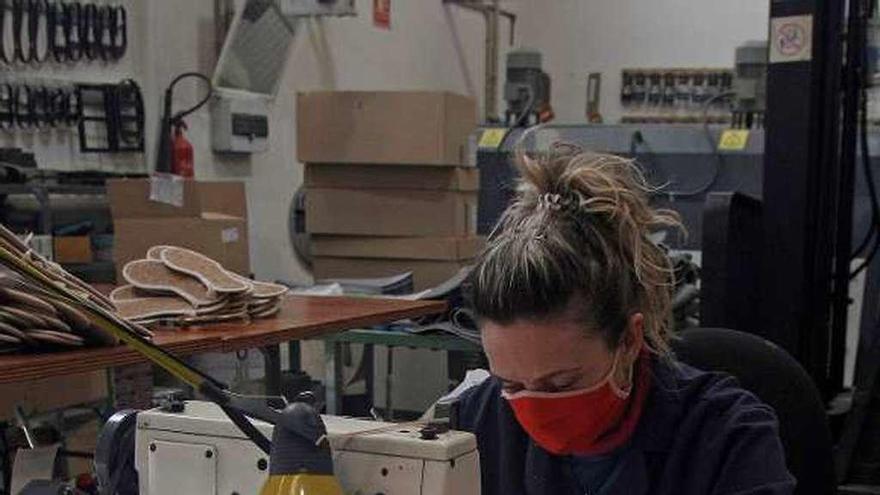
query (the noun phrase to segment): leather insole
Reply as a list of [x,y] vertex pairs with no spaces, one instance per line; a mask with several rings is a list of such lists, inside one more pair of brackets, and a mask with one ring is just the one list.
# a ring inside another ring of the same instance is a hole
[[57,315],[57,310],[50,304],[40,298],[18,290],[7,287],[0,287],[0,300],[4,304],[12,304],[24,306],[38,310],[43,313],[53,315]]
[[236,293],[248,291],[252,287],[249,283],[231,275],[217,262],[197,252],[177,247],[165,247],[160,254],[162,260],[169,268],[195,277],[212,290],[221,293]]
[[162,251],[163,251],[167,248],[173,246],[161,245],[157,245],[149,248],[146,254],[146,258],[149,259],[160,261],[162,260],[161,255]]
[[75,335],[55,331],[38,329],[25,332],[28,336],[37,341],[42,343],[66,346],[82,346],[85,342],[82,338]]
[[194,306],[210,305],[218,301],[218,297],[214,294],[201,282],[196,278],[170,269],[163,262],[152,260],[138,260],[128,263],[123,270],[123,276],[130,284],[138,288],[147,290],[170,291],[185,299]]
[[289,289],[285,286],[277,284],[248,279],[233,272],[226,272],[231,276],[236,279],[252,285],[253,289],[252,296],[255,298],[269,298],[282,296],[287,293]]
[[193,306],[185,300],[175,297],[165,297],[159,296],[126,300],[117,302],[117,310],[120,315],[125,318],[135,320],[140,320],[164,316],[195,315]]

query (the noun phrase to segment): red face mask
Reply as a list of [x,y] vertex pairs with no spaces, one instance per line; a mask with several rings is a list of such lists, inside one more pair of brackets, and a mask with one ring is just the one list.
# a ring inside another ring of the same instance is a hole
[[609,372],[599,383],[586,389],[557,393],[526,391],[503,395],[509,402],[519,423],[536,443],[549,452],[558,455],[597,455],[610,452],[623,445],[632,435],[638,422],[650,378],[647,353],[640,355],[635,396],[631,397],[632,384],[625,390],[619,388],[614,382],[617,359]]

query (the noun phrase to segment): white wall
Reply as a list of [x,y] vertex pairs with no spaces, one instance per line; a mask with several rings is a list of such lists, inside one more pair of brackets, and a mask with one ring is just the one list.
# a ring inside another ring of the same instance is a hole
[[[252,268],[258,278],[307,281],[310,275],[295,261],[288,231],[288,213],[293,194],[301,183],[303,167],[296,160],[295,126],[295,92],[321,89],[356,90],[391,90],[398,89],[449,90],[482,99],[484,26],[482,16],[454,7],[444,7],[441,0],[395,0],[392,4],[392,26],[389,32],[372,25],[372,0],[357,0],[358,17],[307,21],[300,24],[270,121],[270,152],[247,159],[228,159],[211,154],[208,115],[202,111],[189,118],[189,138],[195,147],[197,179],[241,179],[247,183]],[[210,75],[214,66],[213,1],[150,0],[146,9],[146,59],[143,68],[144,85],[154,88],[147,97],[152,111],[150,129],[155,129],[159,107],[159,88],[164,88],[175,74],[195,69]],[[446,388],[444,356],[439,352],[428,356],[401,350],[395,354],[397,377],[422,376],[418,382],[399,379],[395,394],[396,408],[423,409]],[[304,368],[314,376],[323,377],[322,347],[307,343],[303,346]],[[197,85],[181,89],[176,105],[191,105],[199,96]],[[385,363],[381,352],[377,360]],[[381,380],[376,388],[384,388]],[[506,39],[506,27],[501,35]]]
[[748,40],[767,38],[769,9],[769,0],[740,0],[731,2],[722,0],[555,0],[522,2],[518,39],[523,46],[540,49],[544,56],[544,70],[551,75],[553,87],[552,102],[559,122],[585,123],[586,77],[589,72],[602,72],[601,110],[606,122],[616,122],[622,113],[619,98],[621,69],[635,67],[733,67],[735,47]]
[[[245,180],[248,188],[252,269],[259,278],[305,281],[309,276],[295,260],[288,235],[288,212],[293,194],[302,181],[302,166],[296,161],[295,124],[295,92],[320,89],[363,90],[421,89],[426,90],[448,90],[480,98],[482,91],[484,22],[481,16],[455,7],[445,7],[440,0],[410,0],[393,2],[391,31],[378,29],[372,25],[372,0],[357,0],[357,18],[331,18],[301,23],[292,48],[287,70],[272,113],[270,151],[247,160],[233,160],[211,155],[207,114],[202,111],[188,120],[193,130],[188,134],[196,149],[196,172],[198,179],[235,178]],[[213,0],[182,2],[178,0],[151,0],[149,4],[147,84],[155,88],[164,87],[174,74],[194,68],[210,74],[214,63]],[[182,91],[181,106],[195,100],[198,91],[194,88],[190,91]],[[160,103],[154,94],[152,104],[156,109]]]
[[[144,45],[136,41],[144,37],[144,25],[136,21],[143,18],[144,2],[136,0],[114,0],[111,4],[127,6],[130,20],[129,26],[129,51],[119,62],[83,61],[73,64],[46,63],[41,65],[18,65],[0,67],[0,82],[25,83],[34,85],[67,86],[74,82],[91,83],[114,83],[127,78],[139,78],[139,68],[144,56]],[[66,171],[81,170],[99,170],[107,172],[142,173],[144,163],[141,154],[83,154],[79,152],[79,143],[76,128],[62,129],[53,130],[16,130],[12,132],[0,132],[0,147],[20,147],[34,152],[41,168]],[[7,50],[11,50],[11,41],[7,41]]]

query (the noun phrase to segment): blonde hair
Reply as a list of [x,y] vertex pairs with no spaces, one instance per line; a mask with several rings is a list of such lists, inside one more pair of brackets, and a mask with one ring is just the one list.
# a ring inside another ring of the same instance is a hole
[[470,277],[470,300],[478,316],[500,324],[565,315],[572,308],[591,330],[600,332],[612,349],[616,348],[632,314],[640,311],[644,316],[645,339],[649,350],[666,356],[671,328],[671,290],[673,271],[666,253],[648,238],[652,232],[666,228],[682,229],[676,212],[653,209],[649,204],[649,195],[652,191],[642,172],[633,161],[618,156],[586,152],[574,145],[558,143],[548,153],[530,156],[518,148],[515,163],[521,175],[515,198],[488,239],[487,245]]

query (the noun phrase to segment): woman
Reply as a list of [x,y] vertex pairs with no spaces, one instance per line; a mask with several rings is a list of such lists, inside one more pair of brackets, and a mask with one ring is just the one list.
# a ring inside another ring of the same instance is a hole
[[523,177],[516,197],[491,237],[470,279],[472,306],[479,318],[483,341],[493,376],[464,394],[458,405],[458,427],[473,432],[479,442],[483,495],[506,494],[789,494],[796,483],[787,470],[773,410],[726,376],[701,372],[675,361],[669,350],[671,269],[663,252],[648,239],[653,230],[680,226],[673,212],[652,210],[647,201],[649,189],[637,168],[624,158],[582,152],[572,146],[556,145],[550,153],[533,159],[520,152],[517,163]]

